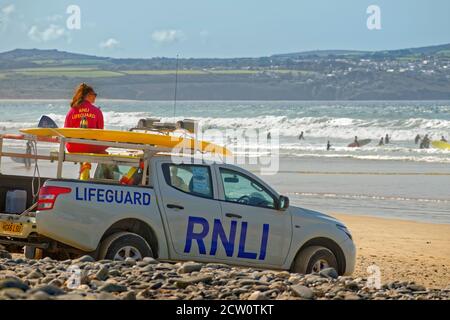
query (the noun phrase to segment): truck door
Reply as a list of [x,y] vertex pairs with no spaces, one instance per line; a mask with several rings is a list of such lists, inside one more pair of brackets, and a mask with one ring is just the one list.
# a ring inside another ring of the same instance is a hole
[[[262,183],[244,172],[233,170],[219,165],[215,173],[220,176],[219,185],[222,211],[226,233],[235,234],[235,251],[232,255],[234,260],[239,263],[261,264],[275,266],[281,266],[287,257],[291,241],[292,231],[291,215],[285,211],[277,210],[277,197]],[[223,248],[218,248],[218,257],[231,255],[230,251],[226,252]]]
[[215,257],[210,255],[211,232],[215,219],[221,219],[221,210],[220,203],[217,199],[217,192],[214,187],[214,173],[208,165],[160,163],[158,172],[160,184],[159,183],[163,209],[165,213],[165,219],[167,223],[173,248],[180,259],[185,259],[194,258],[197,260],[214,261]]

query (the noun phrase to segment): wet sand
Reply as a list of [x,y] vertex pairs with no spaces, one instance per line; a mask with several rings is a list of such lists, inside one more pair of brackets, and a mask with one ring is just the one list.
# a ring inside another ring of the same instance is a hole
[[374,217],[359,216],[344,214],[331,214],[335,217],[343,221],[352,232],[357,249],[357,262],[354,277],[368,277],[367,266],[374,264],[380,266],[382,283],[398,280],[403,281],[413,281],[431,288],[444,288],[450,285],[450,224],[435,224]]

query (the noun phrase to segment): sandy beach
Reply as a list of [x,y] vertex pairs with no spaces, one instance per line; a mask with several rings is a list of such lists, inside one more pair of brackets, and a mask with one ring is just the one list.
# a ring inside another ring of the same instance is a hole
[[415,222],[402,220],[350,215],[346,214],[331,214],[344,222],[352,232],[358,251],[356,269],[353,276],[367,277],[366,269],[369,265],[376,264],[381,268],[382,283],[398,280],[403,281],[413,281],[431,288],[444,288],[450,285],[450,225]]

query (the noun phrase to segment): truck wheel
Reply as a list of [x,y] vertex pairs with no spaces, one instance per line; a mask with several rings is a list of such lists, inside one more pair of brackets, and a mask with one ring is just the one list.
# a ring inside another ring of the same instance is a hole
[[30,259],[35,259],[36,255],[36,247],[26,246],[24,248],[24,254],[25,258]]
[[306,274],[313,273],[317,273],[326,268],[334,268],[335,270],[339,270],[337,260],[335,256],[332,251],[325,247],[319,246],[311,246],[304,249],[299,253],[295,259],[292,271],[296,273]]
[[102,241],[99,252],[99,259],[117,260],[122,261],[129,257],[136,260],[140,260],[145,257],[153,257],[153,253],[151,248],[145,239],[137,234],[128,232],[119,232],[109,236]]

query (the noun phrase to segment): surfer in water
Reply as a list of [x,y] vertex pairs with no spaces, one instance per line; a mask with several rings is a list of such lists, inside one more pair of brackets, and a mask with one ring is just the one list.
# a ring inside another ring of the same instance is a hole
[[441,140],[440,141],[444,142],[448,142],[443,135],[442,137],[441,135]]
[[379,142],[378,146],[383,146],[384,144],[384,139],[382,136]]
[[267,134],[267,140],[271,140],[271,135],[270,130]]
[[331,148],[331,144],[329,140],[327,142],[327,148],[326,146],[327,150],[328,152]]
[[390,142],[390,138],[388,134],[386,134],[384,141],[385,144],[389,144]]
[[422,140],[420,144],[420,149],[428,149],[430,146],[430,140],[428,136],[428,134],[426,134]]
[[300,140],[305,140],[304,136],[304,132],[302,130],[298,138]]
[[358,148],[359,146],[360,148],[359,140],[358,142],[358,138],[359,137],[355,136],[354,142]]
[[415,144],[418,144],[421,138],[422,137],[418,134],[417,134],[414,141],[415,141]]

